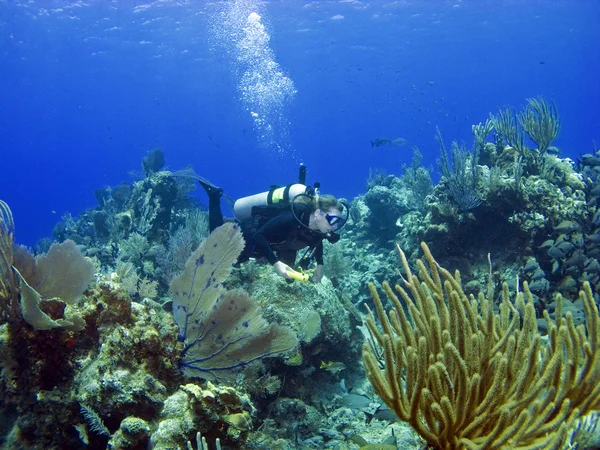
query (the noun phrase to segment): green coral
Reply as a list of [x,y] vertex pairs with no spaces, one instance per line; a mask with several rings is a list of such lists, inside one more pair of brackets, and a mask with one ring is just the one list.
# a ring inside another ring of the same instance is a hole
[[[548,151],[552,142],[558,136],[561,122],[554,104],[541,97],[527,99],[528,104],[522,112],[517,114],[514,109],[507,108],[499,110],[496,116],[490,114],[490,119],[497,133],[499,142],[505,141],[508,145],[515,149],[523,160],[528,172],[532,174],[544,174]],[[525,132],[538,147],[537,150],[530,150],[526,147],[524,138]]]
[[531,98],[527,99],[528,105],[524,111],[518,118],[521,126],[538,147],[538,151],[542,156],[546,153],[552,142],[557,137],[560,130],[561,122],[554,104],[541,97],[536,98]]
[[255,410],[248,397],[227,386],[218,386],[208,382],[204,388],[194,384],[182,385],[175,393],[165,400],[156,432],[152,433],[151,440],[154,448],[174,448],[183,447],[188,439],[200,432],[204,435],[209,434],[214,435],[214,430],[221,430],[221,440],[224,444],[240,446],[251,426]]

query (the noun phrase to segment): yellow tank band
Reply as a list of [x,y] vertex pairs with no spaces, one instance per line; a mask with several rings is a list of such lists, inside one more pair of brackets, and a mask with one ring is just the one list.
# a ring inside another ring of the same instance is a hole
[[283,198],[285,191],[285,189],[287,188],[283,187],[274,190],[272,196],[272,203],[279,203]]

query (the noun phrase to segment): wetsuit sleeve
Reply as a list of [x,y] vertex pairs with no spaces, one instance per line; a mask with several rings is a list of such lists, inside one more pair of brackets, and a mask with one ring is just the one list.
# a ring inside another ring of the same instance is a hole
[[323,265],[323,240],[321,240],[317,245],[315,248],[315,252],[314,256],[316,261],[318,265]]
[[297,222],[291,211],[287,211],[271,219],[258,229],[256,233],[252,237],[257,249],[261,255],[265,257],[270,264],[273,264],[279,260],[271,247],[270,242],[285,242],[297,226]]

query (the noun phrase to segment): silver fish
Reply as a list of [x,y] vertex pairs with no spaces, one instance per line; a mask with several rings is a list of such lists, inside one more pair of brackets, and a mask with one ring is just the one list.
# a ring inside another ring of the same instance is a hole
[[393,139],[381,138],[377,138],[373,140],[370,141],[371,145],[371,148],[385,146],[404,146],[408,143],[407,142],[406,140],[400,137]]

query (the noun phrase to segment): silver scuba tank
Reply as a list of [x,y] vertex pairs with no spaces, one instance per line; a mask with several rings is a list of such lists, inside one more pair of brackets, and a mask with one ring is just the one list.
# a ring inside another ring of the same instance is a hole
[[307,187],[303,184],[297,183],[284,186],[285,187],[274,188],[268,191],[241,198],[235,201],[233,208],[234,214],[239,221],[244,221],[251,218],[252,210],[253,206],[264,206],[281,202],[292,202],[296,196],[307,193]]

